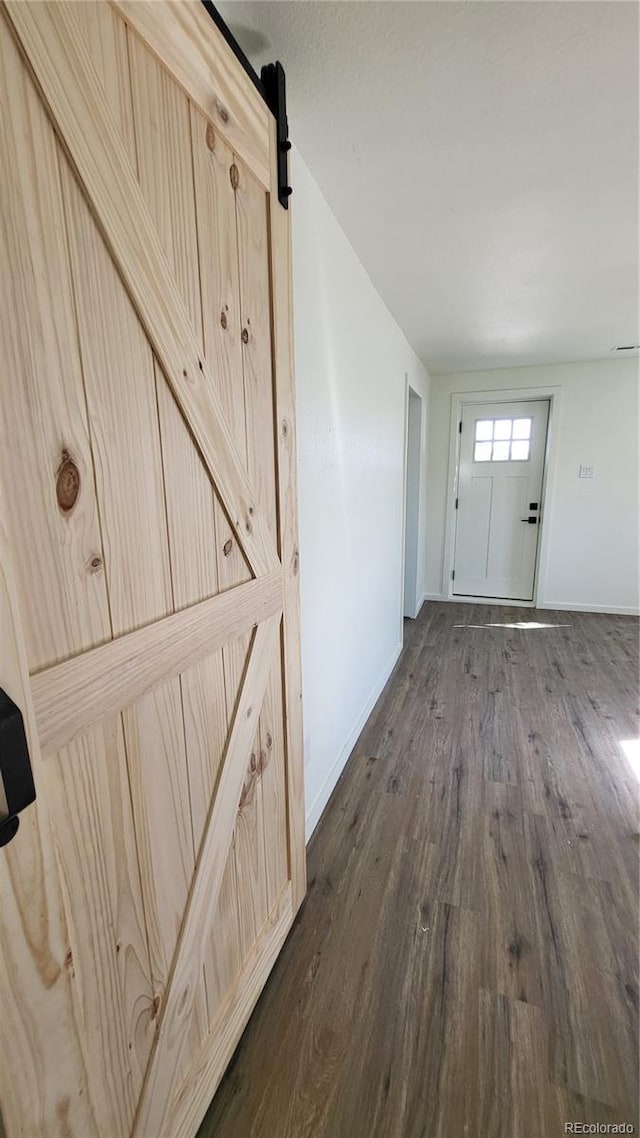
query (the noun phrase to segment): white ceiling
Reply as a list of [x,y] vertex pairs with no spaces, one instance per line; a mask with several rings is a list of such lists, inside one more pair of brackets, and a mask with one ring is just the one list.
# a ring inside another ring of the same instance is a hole
[[604,358],[615,344],[638,343],[638,4],[624,0],[513,0],[346,2],[307,0],[226,0],[217,6],[256,66],[279,57],[287,73],[290,133],[377,288],[419,356],[433,372]]

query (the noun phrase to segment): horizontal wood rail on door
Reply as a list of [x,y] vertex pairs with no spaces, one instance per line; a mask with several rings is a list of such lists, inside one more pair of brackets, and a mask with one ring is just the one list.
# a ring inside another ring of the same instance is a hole
[[50,668],[32,677],[32,690],[42,755],[54,752],[88,729],[92,724],[117,712],[163,681],[180,674],[183,669],[214,653],[225,644],[282,611],[282,574],[277,572],[232,589]]
[[278,567],[279,559],[258,503],[258,497],[246,473],[216,391],[210,367],[203,354],[116,125],[102,97],[100,83],[67,5],[52,6],[4,0],[4,7],[18,35],[57,132],[82,181],[100,228],[163,370],[254,572],[258,575]]

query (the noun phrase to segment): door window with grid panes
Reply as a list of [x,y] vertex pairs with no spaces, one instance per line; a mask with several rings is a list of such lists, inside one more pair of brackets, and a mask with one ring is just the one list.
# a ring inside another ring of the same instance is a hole
[[518,418],[488,419],[476,419],[475,424],[474,447],[474,462],[521,461],[529,460],[532,420],[528,417]]

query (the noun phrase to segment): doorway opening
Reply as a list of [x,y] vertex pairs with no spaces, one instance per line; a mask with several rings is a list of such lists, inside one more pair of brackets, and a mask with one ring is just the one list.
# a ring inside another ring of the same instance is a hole
[[420,480],[422,437],[422,417],[423,409],[421,396],[408,384],[406,444],[405,517],[404,552],[404,616],[413,619],[417,616],[421,598],[417,596],[418,584],[418,550],[420,499]]
[[462,403],[458,429],[459,433],[453,562],[450,585],[452,598],[503,600],[532,604],[534,600],[540,529],[542,521],[542,502],[550,403],[548,399]]

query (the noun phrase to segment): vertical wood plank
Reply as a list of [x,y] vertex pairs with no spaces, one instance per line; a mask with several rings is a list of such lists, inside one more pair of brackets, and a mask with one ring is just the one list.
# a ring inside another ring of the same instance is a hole
[[[275,538],[277,530],[277,507],[274,438],[275,431],[272,368],[272,343],[267,198],[262,188],[245,168],[239,165],[236,204],[242,321],[243,367],[244,371],[248,467],[271,532]],[[262,797],[264,857],[268,910],[276,901],[287,876],[286,833],[286,788],[284,774],[283,732],[278,723],[281,702],[278,691],[280,665],[276,660],[277,673],[271,676],[260,724],[259,757],[256,786],[256,794]]]
[[[140,183],[177,283],[202,344],[203,330],[191,136],[194,115],[186,98],[137,37],[130,36],[130,54],[136,142]],[[162,373],[156,363],[156,376],[175,608],[183,608],[218,592],[216,515],[226,523],[210,481]],[[228,726],[222,651],[182,675],[181,686],[189,783],[194,865],[225,742]],[[234,865],[224,876],[218,910],[212,916],[213,937],[203,965],[206,984],[196,1002],[196,1021],[201,1038],[220,999],[220,984],[230,984],[237,972],[237,901]],[[205,255],[202,265],[211,277],[211,257]],[[193,1034],[193,1047],[199,1043],[197,1026]],[[212,320],[210,311],[205,318],[209,329]],[[217,245],[228,238],[221,232]]]
[[[228,988],[223,992],[218,986],[218,996],[224,996],[237,974],[232,969],[241,967],[254,945],[267,913],[266,882],[264,867],[264,822],[258,772],[259,726],[252,743],[237,814],[231,854],[234,869],[227,868],[231,880],[235,882],[235,901],[238,939],[235,943],[228,937],[228,961],[215,967],[219,985],[225,980]],[[232,722],[246,667],[251,640],[251,635],[244,635],[224,649],[225,682],[228,720]]]
[[76,181],[65,160],[61,160],[61,178],[65,204],[79,328],[79,334],[105,552],[105,568],[114,635],[120,635],[173,611],[153,360],[151,350]]
[[74,17],[83,36],[90,56],[103,88],[105,100],[110,109],[119,128],[122,141],[134,167],[136,166],[135,145],[132,126],[130,77],[127,62],[127,27],[111,5],[103,0],[82,0],[82,4],[74,0],[56,0],[63,3],[72,5]]
[[[273,191],[269,196],[269,219],[276,451],[278,515],[278,549],[283,568],[284,608],[281,642],[284,689],[286,693],[285,726],[289,867],[292,881],[294,914],[299,909],[306,891],[306,865],[302,697],[302,668],[300,642],[299,559],[297,508],[297,459],[296,455],[291,243],[291,208],[284,211]],[[271,126],[272,171],[276,169],[277,144],[275,122]]]
[[286,775],[282,688],[282,669],[280,647],[278,643],[273,662],[260,722],[260,767],[264,813],[265,866],[268,910],[272,909],[277,900],[288,877]]
[[152,1008],[153,995],[136,848],[132,820],[122,724],[119,717],[95,727],[49,759],[46,765],[46,793],[51,814],[61,886],[70,923],[70,947],[65,960],[82,1029],[88,1083],[105,1132],[117,1134],[129,1133],[153,1036]]
[[[234,190],[237,251],[239,279],[242,364],[247,468],[250,474],[260,506],[271,534],[275,537],[275,478],[273,452],[269,310],[268,252],[265,197],[264,192],[234,155],[229,180]],[[235,839],[235,853],[239,908],[239,923],[242,960],[250,953],[268,913],[265,858],[273,843],[270,821],[265,818],[260,758],[262,723],[261,719],[252,747],[238,814]]]
[[193,856],[184,735],[179,680],[174,680],[158,687],[122,713],[131,778],[131,788],[136,814],[136,830],[147,916],[148,934],[156,996],[163,996],[193,871]]
[[236,206],[242,325],[241,337],[244,380],[248,469],[271,534],[276,535],[276,479],[274,445],[269,245],[267,222],[267,197],[261,187],[238,161],[236,165],[237,172]]
[[[101,1124],[86,1086],[82,1036],[77,1024],[71,990],[71,977],[63,964],[68,950],[68,933],[58,885],[46,795],[42,795],[44,774],[30,696],[26,646],[23,636],[16,577],[11,555],[11,541],[4,524],[8,513],[4,487],[0,483],[0,685],[21,708],[28,738],[31,761],[38,799],[23,815],[17,836],[2,852],[0,863],[0,891],[2,898],[2,919],[0,923],[0,989],[2,993],[2,1014],[0,1018],[0,1043],[3,1061],[0,1065],[0,1104],[7,1135],[42,1132],[44,1124],[57,1116],[72,1132],[86,1134],[98,1132]],[[50,1051],[53,1041],[63,1038],[66,1044],[57,1057],[55,1078],[51,1078]],[[8,32],[0,19],[0,41],[4,41]]]
[[[247,463],[247,434],[241,326],[240,287],[235,192],[239,172],[233,155],[210,122],[191,107],[193,161],[198,230],[205,352],[217,379],[219,395],[242,457]],[[258,766],[259,734],[252,747],[253,769],[249,766],[221,895],[221,905],[227,905],[227,927],[230,921],[230,911],[235,907],[235,920],[224,934],[224,951],[214,952],[215,962],[210,980],[210,1013],[219,1006],[253,944],[266,915],[266,889],[264,869],[264,817]],[[223,509],[216,505],[216,523],[219,584],[221,589],[233,588],[251,576]],[[246,636],[227,646],[223,652],[227,714],[231,719],[246,661],[249,640]],[[235,903],[231,904],[231,889],[235,894]]]
[[[228,731],[228,716],[225,695],[223,656],[221,649],[214,661],[210,658],[182,674],[187,752],[190,756],[190,784],[193,831],[197,854],[200,848],[209,806],[211,802]],[[232,841],[216,907],[212,913],[212,929],[204,963],[209,1024],[212,1020],[241,968],[238,920],[238,902],[234,850]],[[199,755],[203,761],[196,761]]]
[[202,339],[201,308],[197,268],[198,254],[190,139],[190,112],[187,98],[170,76],[135,35],[129,35],[129,52],[138,174],[143,195],[198,339]]
[[258,729],[253,740],[236,819],[234,852],[237,887],[240,954],[243,963],[251,952],[268,914],[264,857],[265,847],[265,829],[260,774],[258,765],[260,741]]
[[[194,183],[197,220],[204,346],[205,354],[216,382],[216,390],[240,453],[246,463],[246,437],[244,383],[242,368],[240,297],[234,190],[232,184],[233,155],[211,124],[191,106],[191,125]],[[222,591],[250,579],[251,575],[234,533],[220,504],[216,501],[215,514],[219,586]]]
[[[24,617],[24,629],[30,670],[36,670],[111,638],[105,581],[101,570],[102,550],[68,262],[55,137],[4,20],[0,40],[0,100],[4,125],[0,137],[0,206],[3,254],[0,260],[0,336],[4,350],[0,429],[0,472],[5,489],[5,505]],[[65,463],[79,490],[74,504],[68,494],[61,509],[56,491]]]

